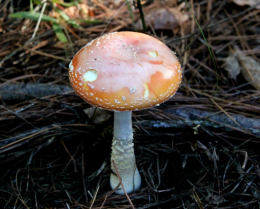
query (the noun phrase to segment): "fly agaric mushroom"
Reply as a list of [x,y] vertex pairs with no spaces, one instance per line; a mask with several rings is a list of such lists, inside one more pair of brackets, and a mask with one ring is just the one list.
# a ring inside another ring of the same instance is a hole
[[132,118],[131,120],[132,111],[144,109],[158,105],[174,95],[180,84],[182,76],[181,68],[176,56],[165,44],[155,38],[142,33],[125,31],[106,34],[90,42],[77,52],[69,66],[69,76],[71,84],[77,94],[88,103],[114,112],[114,135],[112,144],[111,165],[112,172],[110,178],[110,184],[112,189],[117,188],[116,193],[123,195],[124,191],[120,184],[120,178],[124,188],[127,193],[133,192],[140,188],[141,182],[141,178],[138,170],[136,164],[133,141]]

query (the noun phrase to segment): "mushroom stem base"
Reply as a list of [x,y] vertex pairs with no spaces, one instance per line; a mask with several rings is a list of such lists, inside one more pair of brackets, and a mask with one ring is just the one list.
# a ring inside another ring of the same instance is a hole
[[128,194],[139,189],[141,184],[141,178],[138,170],[136,166],[134,150],[133,137],[132,125],[131,112],[115,112],[114,117],[114,136],[112,144],[111,165],[112,172],[110,178],[110,184],[112,189],[118,188],[116,191],[117,194],[125,194],[121,186],[119,178],[120,177],[125,190]]

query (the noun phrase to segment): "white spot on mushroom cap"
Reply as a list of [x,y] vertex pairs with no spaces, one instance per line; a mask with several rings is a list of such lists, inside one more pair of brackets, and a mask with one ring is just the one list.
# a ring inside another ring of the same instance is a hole
[[72,60],[69,65],[70,73],[73,71],[74,67],[72,63]]
[[94,89],[96,87],[92,84],[90,83],[86,84],[92,89]]
[[149,88],[147,84],[145,82],[144,86],[144,90],[145,88],[144,93],[144,98],[147,99],[148,99],[149,95]]
[[134,94],[136,92],[136,88],[133,88],[133,87],[128,90],[130,90],[130,94]]
[[92,40],[85,45],[84,48],[87,47],[91,46],[95,40],[94,38],[93,40]]
[[86,73],[84,73],[83,77],[84,81],[91,82],[95,81],[97,79],[98,75],[97,71],[93,69],[88,70]]
[[99,46],[101,42],[98,40],[96,43],[97,48]]
[[151,57],[156,58],[158,56],[158,52],[155,50],[150,50],[152,51],[148,51],[148,53]]

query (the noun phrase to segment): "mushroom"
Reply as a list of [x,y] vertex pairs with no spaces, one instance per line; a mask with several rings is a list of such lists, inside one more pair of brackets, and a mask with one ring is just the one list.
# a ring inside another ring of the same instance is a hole
[[145,34],[136,32],[123,31],[106,34],[90,42],[78,51],[70,63],[69,68],[69,76],[71,84],[77,94],[88,103],[95,106],[112,111],[114,111],[114,127],[111,158],[111,169],[110,184],[112,189],[116,189],[116,194],[130,193],[139,189],[141,184],[141,178],[136,163],[134,151],[132,121],[132,111],[141,110],[158,105],[174,95],[180,84],[182,76],[182,70],[175,54],[163,43],[157,39]]

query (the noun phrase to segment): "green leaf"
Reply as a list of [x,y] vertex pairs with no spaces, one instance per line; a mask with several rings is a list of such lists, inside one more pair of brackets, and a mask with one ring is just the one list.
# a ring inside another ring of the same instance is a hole
[[79,20],[81,23],[90,24],[99,24],[103,22],[102,20],[94,19],[81,19]]
[[54,23],[52,27],[54,32],[55,32],[55,33],[57,37],[61,42],[66,43],[68,42],[68,40],[64,32],[63,33],[63,28],[58,24]]
[[41,0],[33,0],[33,3],[39,5],[42,3]]
[[75,20],[71,19],[70,18],[66,13],[60,10],[58,10],[58,12],[61,16],[67,23],[71,25],[75,28],[79,28],[79,26],[76,22]]
[[[33,20],[37,21],[39,19],[40,15],[40,13],[34,12],[28,11],[30,12],[17,12],[10,15],[10,17],[15,18],[24,18]],[[58,23],[56,19],[51,17],[47,15],[42,15],[42,17],[41,21],[45,21],[54,23]]]

